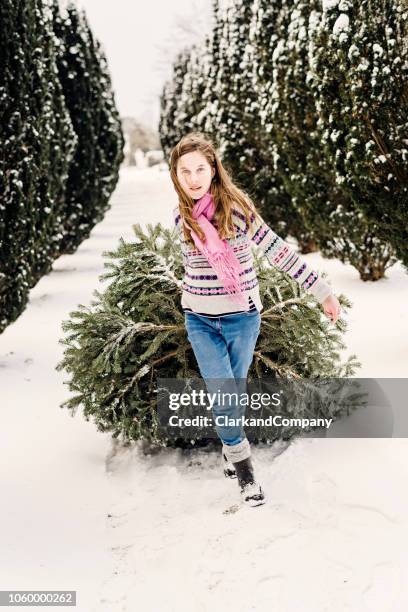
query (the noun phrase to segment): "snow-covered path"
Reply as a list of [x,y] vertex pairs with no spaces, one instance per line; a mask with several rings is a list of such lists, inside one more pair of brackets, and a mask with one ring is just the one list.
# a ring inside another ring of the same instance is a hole
[[[299,439],[289,446],[282,444],[253,450],[257,474],[266,491],[269,503],[259,508],[240,508],[237,484],[221,477],[218,454],[198,450],[184,456],[181,451],[166,450],[152,456],[143,454],[140,444],[131,449],[114,448],[109,435],[100,433],[78,413],[74,418],[58,406],[68,396],[63,374],[54,370],[63,353],[61,323],[79,303],[89,303],[103,268],[102,251],[115,248],[120,236],[132,240],[132,222],[171,223],[175,195],[168,174],[154,168],[142,171],[123,169],[111,210],[74,255],[61,257],[32,291],[26,312],[0,336],[0,374],[2,419],[0,476],[2,489],[0,574],[2,589],[77,590],[77,609],[81,612],[183,612],[233,609],[238,612],[275,610],[279,612],[365,611],[398,612],[408,609],[408,594],[404,582],[408,566],[407,482],[408,472],[408,441],[404,439]],[[356,353],[363,365],[358,377],[408,377],[408,277],[397,263],[379,283],[363,283],[353,268],[312,254],[307,256],[317,269],[326,271],[337,292],[344,292],[354,303],[349,318],[346,355]]]

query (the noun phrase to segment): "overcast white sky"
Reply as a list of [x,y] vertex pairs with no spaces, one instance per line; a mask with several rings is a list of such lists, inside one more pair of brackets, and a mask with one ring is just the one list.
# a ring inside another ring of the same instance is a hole
[[109,64],[118,108],[122,116],[133,116],[142,120],[153,127],[157,126],[159,114],[159,94],[170,68],[171,60],[183,44],[183,34],[182,23],[186,24],[192,31],[188,36],[193,38],[210,29],[211,17],[211,0],[132,0],[112,0],[104,2],[100,0],[77,0],[78,7],[85,9],[94,34],[103,45]]

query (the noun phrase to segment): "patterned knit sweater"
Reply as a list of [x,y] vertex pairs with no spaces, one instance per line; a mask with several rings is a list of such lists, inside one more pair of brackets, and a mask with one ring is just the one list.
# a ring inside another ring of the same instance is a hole
[[[252,213],[249,227],[242,210],[237,204],[232,210],[233,220],[236,231],[236,237],[227,239],[241,265],[240,281],[243,292],[248,298],[248,311],[256,308],[260,312],[264,309],[260,297],[258,280],[254,267],[251,246],[255,245],[262,250],[270,264],[292,277],[301,287],[316,298],[320,304],[333,292],[331,287],[282,239],[261,219],[257,218]],[[213,269],[204,256],[185,241],[182,222],[178,205],[173,211],[175,225],[180,240],[185,272],[182,282],[182,293],[181,306],[184,311],[211,316],[219,316],[243,312],[226,292]]]

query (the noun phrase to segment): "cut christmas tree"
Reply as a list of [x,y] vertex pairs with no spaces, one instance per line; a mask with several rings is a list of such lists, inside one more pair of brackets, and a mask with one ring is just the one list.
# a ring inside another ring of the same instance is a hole
[[[107,272],[100,279],[111,282],[103,292],[96,290],[90,306],[80,305],[62,325],[66,336],[59,341],[65,346],[64,356],[56,369],[66,371],[71,377],[66,383],[74,395],[62,404],[74,414],[81,405],[87,420],[92,419],[100,431],[111,432],[114,438],[120,437],[125,444],[137,440],[143,440],[154,445],[183,446],[208,444],[208,439],[196,435],[190,441],[184,437],[170,439],[160,428],[157,416],[157,379],[200,379],[199,369],[185,331],[184,316],[180,302],[183,271],[182,255],[175,231],[148,224],[145,233],[138,224],[134,226],[136,242],[125,242],[122,238],[116,251],[105,252]],[[248,381],[277,376],[285,380],[307,380],[311,378],[332,378],[351,377],[359,364],[353,354],[345,363],[341,363],[339,351],[344,348],[342,337],[347,324],[339,318],[334,328],[323,313],[320,305],[287,275],[272,267],[254,251],[263,307],[261,328]],[[323,406],[316,404],[315,415],[335,417],[342,412],[331,409],[325,415]],[[345,310],[352,305],[342,294],[338,299]],[[298,430],[284,430],[284,435],[294,435]],[[273,438],[283,434],[271,430]]]

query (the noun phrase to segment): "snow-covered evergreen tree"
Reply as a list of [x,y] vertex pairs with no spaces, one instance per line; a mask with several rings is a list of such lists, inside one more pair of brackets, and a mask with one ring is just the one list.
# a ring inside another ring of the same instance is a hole
[[64,99],[56,68],[51,16],[42,0],[28,0],[19,3],[6,0],[0,4],[0,98],[1,102],[0,135],[1,150],[0,163],[0,331],[19,316],[27,303],[29,289],[34,286],[41,276],[50,270],[52,262],[59,253],[59,245],[62,235],[65,200],[64,193],[68,170],[76,140]]
[[[320,138],[326,156],[333,170],[334,179],[345,200],[354,202],[356,209],[364,213],[367,226],[381,241],[364,233],[362,239],[367,241],[367,277],[372,278],[380,277],[383,271],[379,260],[377,272],[370,256],[388,261],[384,268],[391,263],[394,248],[399,256],[408,265],[408,146],[408,100],[407,95],[408,73],[408,50],[407,45],[408,7],[399,0],[383,0],[378,3],[362,0],[358,3],[347,0],[324,0],[321,20],[313,32],[309,83],[316,105]],[[354,218],[343,221],[351,228]]]
[[188,132],[202,130],[204,126],[201,124],[202,112],[206,115],[206,103],[204,95],[209,76],[210,58],[210,42],[208,38],[201,44],[195,45],[191,48],[186,66],[186,72],[184,76],[180,94],[177,101],[177,112],[175,116],[174,127],[174,133],[175,141],[173,145],[184,135]]
[[229,4],[223,5],[216,0],[213,2],[214,18],[214,25],[210,48],[210,60],[211,64],[208,71],[208,77],[203,96],[205,105],[199,118],[199,123],[203,132],[218,146],[222,157],[222,136],[221,131],[228,120],[226,109],[227,100],[232,82],[233,74],[230,63],[230,36],[232,8]]
[[221,61],[224,21],[224,12],[221,10],[219,0],[212,0],[213,20],[213,26],[211,34],[206,41],[206,51],[202,74],[203,82],[202,99],[202,107],[196,118],[197,130],[202,132],[215,143],[218,141],[218,129],[215,121],[218,105],[218,99],[215,87],[216,80],[221,68]]
[[220,152],[224,163],[231,171],[236,181],[250,191],[253,186],[253,180],[262,166],[262,133],[259,129],[259,105],[256,87],[254,83],[254,42],[253,38],[254,22],[253,4],[252,0],[235,0],[228,13],[228,45],[220,60],[228,65],[230,76],[228,80],[218,81],[219,87],[217,91],[221,108],[217,116]]
[[254,17],[252,30],[253,62],[253,82],[259,105],[259,130],[262,135],[261,143],[263,163],[254,179],[254,186],[253,195],[263,214],[264,218],[283,238],[290,234],[299,238],[304,223],[291,203],[291,199],[283,184],[276,166],[277,160],[274,149],[274,141],[271,131],[273,126],[269,116],[270,112],[269,107],[271,95],[271,89],[274,83],[273,57],[279,42],[285,34],[285,26],[290,10],[291,2],[282,4],[282,0],[255,0],[254,5]]
[[66,204],[66,212],[64,222],[64,233],[61,243],[61,252],[73,252],[84,239],[88,237],[95,224],[101,220],[109,205],[109,198],[118,179],[118,170],[123,157],[123,139],[119,116],[116,108],[105,57],[98,42],[94,39],[84,12],[79,13],[74,4],[69,4],[66,13],[61,15],[56,0],[53,5],[54,29],[58,43],[58,68],[66,102],[78,140],[74,158],[70,166],[65,196]]
[[180,132],[174,129],[175,124],[178,113],[178,108],[191,51],[184,49],[178,55],[174,65],[171,77],[166,83],[160,97],[160,108],[159,131],[161,145],[164,153],[164,157],[169,159],[171,150],[181,136],[178,136]]
[[278,23],[286,21],[284,38],[280,39],[271,59],[273,78],[269,87],[270,95],[265,114],[268,123],[275,168],[291,200],[291,209],[295,211],[296,218],[303,221],[291,232],[301,244],[314,237],[322,253],[328,257],[335,257],[354,266],[364,280],[380,278],[388,266],[395,262],[386,244],[377,238],[374,225],[369,226],[358,208],[336,180],[331,158],[326,156],[326,149],[322,145],[323,137],[316,125],[319,121],[314,96],[309,86],[310,74],[311,42],[316,28],[321,27],[322,14],[319,10],[320,1],[293,0],[291,11],[284,10],[284,17],[278,17]]

